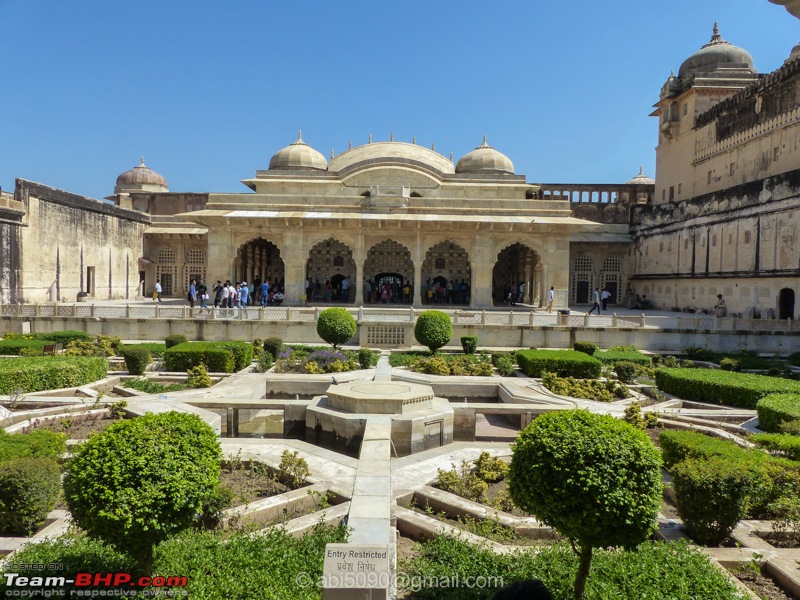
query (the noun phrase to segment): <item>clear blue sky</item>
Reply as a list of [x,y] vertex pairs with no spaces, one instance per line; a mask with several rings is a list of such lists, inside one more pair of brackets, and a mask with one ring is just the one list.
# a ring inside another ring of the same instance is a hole
[[777,69],[800,38],[800,21],[766,0],[674,0],[667,4],[647,0],[522,2],[426,1],[259,2],[135,1],[0,0],[0,186],[10,191],[17,176],[97,198],[112,194],[116,176],[145,158],[147,164],[167,178],[171,191],[247,192],[239,181],[266,167],[272,154],[292,141],[302,128],[304,140],[327,156],[369,139],[416,140],[456,159],[480,144],[484,132],[490,144],[508,155],[530,182],[623,182],[637,173],[640,164],[653,176],[657,123],[648,115],[669,72],[710,38],[713,21],[718,19],[723,38],[751,52],[760,73]]

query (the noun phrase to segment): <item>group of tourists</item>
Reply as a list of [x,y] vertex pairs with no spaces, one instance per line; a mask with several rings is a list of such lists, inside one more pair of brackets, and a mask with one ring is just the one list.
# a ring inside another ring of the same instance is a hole
[[463,279],[459,282],[450,280],[445,283],[438,280],[431,281],[429,278],[425,284],[423,290],[423,302],[430,304],[469,304],[470,292],[470,285]]
[[598,316],[600,313],[602,304],[602,311],[607,311],[608,302],[612,295],[610,291],[606,288],[601,291],[599,287],[596,287],[592,294],[592,307],[587,314],[592,314],[596,309]]

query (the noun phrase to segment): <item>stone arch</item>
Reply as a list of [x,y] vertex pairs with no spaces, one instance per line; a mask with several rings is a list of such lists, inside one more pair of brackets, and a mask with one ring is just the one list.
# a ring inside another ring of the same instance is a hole
[[[537,267],[542,264],[540,252],[526,243],[520,242],[515,242],[506,246],[498,252],[497,259],[492,272],[492,298],[494,303],[499,305],[523,303],[533,304],[537,298],[538,288],[541,288],[541,282],[536,280]],[[519,284],[524,284],[524,291],[520,295],[519,290]]]
[[237,251],[234,277],[237,282],[246,281],[255,285],[267,280],[275,291],[284,291],[284,264],[279,247],[273,242],[259,236],[242,244]]
[[[388,285],[386,303],[410,304],[413,298],[414,274],[414,266],[411,252],[404,244],[392,239],[386,239],[375,244],[369,249],[364,265],[364,278],[370,282],[371,291],[365,301],[373,303],[382,302],[381,295],[384,287]],[[407,282],[411,287],[411,294],[403,294],[403,288]]]
[[[430,247],[426,253],[422,266],[421,273],[423,287],[421,296],[424,303],[469,304],[469,300],[471,288],[471,270],[468,251],[458,243],[450,240],[443,240]],[[428,289],[433,292],[429,296]]]
[[[311,295],[308,301],[320,301],[325,300],[326,283],[330,282],[331,288],[339,291],[339,295],[332,299],[336,301],[353,302],[356,296],[355,291],[356,265],[351,248],[345,243],[332,237],[329,237],[314,244],[309,251],[306,267],[306,278],[312,278]],[[346,301],[341,294],[341,282],[345,277],[349,279],[350,286]]]

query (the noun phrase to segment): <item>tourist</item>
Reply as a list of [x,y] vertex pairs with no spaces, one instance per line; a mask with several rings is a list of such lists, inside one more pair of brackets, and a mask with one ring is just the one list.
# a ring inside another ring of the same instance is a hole
[[364,283],[364,303],[368,303],[371,302],[372,286],[370,279],[366,279]]
[[213,286],[213,290],[215,294],[214,303],[214,308],[219,308],[222,302],[225,292],[225,288],[219,279]]
[[346,275],[341,281],[341,302],[349,302],[349,291],[350,283],[349,279]]
[[403,287],[403,299],[404,303],[408,304],[411,303],[411,287],[408,281],[407,280],[405,284]]
[[260,297],[260,301],[261,307],[264,307],[269,300],[269,293],[270,287],[268,282],[265,279],[259,286]]
[[629,287],[627,291],[625,304],[626,308],[630,309],[634,307],[634,304],[636,300],[632,288]]
[[331,302],[333,297],[333,289],[330,280],[326,279],[324,286],[324,298],[325,302]]
[[597,311],[598,316],[601,310],[600,303],[600,291],[597,286],[592,294],[592,298],[593,306],[587,314],[591,315],[596,308]]
[[726,317],[726,308],[725,301],[721,293],[717,295],[717,303],[714,307],[714,313],[716,317]]
[[607,311],[607,307],[608,301],[611,296],[611,294],[605,286],[601,294],[602,309],[603,311]]
[[273,301],[276,306],[280,306],[282,303],[284,299],[284,295],[283,293],[279,291],[279,292],[275,293],[273,300]]
[[552,285],[550,289],[547,293],[547,309],[546,309],[548,313],[552,312],[553,305],[554,301],[554,288]]
[[240,309],[243,309],[245,315],[247,315],[248,302],[250,293],[247,282],[242,282],[239,291],[239,305]]
[[196,280],[192,279],[190,285],[187,297],[189,302],[190,308],[191,309],[190,313],[191,315],[195,305],[196,300],[197,302],[197,295]]
[[524,302],[525,284],[524,282],[520,282],[517,297],[517,302],[522,303]]
[[321,297],[322,291],[322,286],[319,280],[320,279],[315,279],[314,284],[313,293],[314,301],[319,301]]
[[255,290],[254,283],[250,283],[248,290],[248,298],[249,304],[253,305],[255,298]]
[[305,301],[312,301],[313,285],[312,277],[309,275],[305,281],[304,286],[305,284]]
[[206,302],[209,298],[207,286],[202,278],[197,289],[198,297],[200,304],[200,308],[204,309],[208,309]]
[[160,283],[160,280],[156,280],[155,286],[153,294],[153,299],[154,301],[158,300],[158,302],[163,302],[161,298],[162,291],[162,287]]

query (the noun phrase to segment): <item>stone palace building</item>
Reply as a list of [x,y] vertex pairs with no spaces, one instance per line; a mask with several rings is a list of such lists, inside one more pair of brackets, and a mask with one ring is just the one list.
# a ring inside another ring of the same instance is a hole
[[[168,297],[185,297],[191,279],[268,282],[283,289],[286,304],[325,303],[326,282],[339,291],[337,301],[358,305],[382,302],[381,289],[395,289],[395,304],[421,306],[433,301],[478,308],[506,305],[512,284],[519,303],[541,307],[551,286],[558,306],[588,303],[594,287],[608,288],[612,304],[624,304],[630,294],[646,296],[655,308],[689,310],[713,306],[717,292],[725,294],[729,311],[792,318],[800,257],[796,236],[800,187],[800,46],[780,69],[767,75],[757,74],[749,53],[724,41],[715,27],[711,41],[686,60],[663,87],[653,115],[659,118],[656,181],[641,173],[624,184],[530,183],[501,152],[484,142],[456,161],[411,141],[373,141],[327,158],[298,137],[243,183],[249,190],[239,193],[182,193],[169,191],[166,179],[142,163],[117,177],[113,195],[102,202],[18,178],[14,194],[0,192],[0,302],[74,301],[76,297],[132,299],[150,294],[157,279]],[[351,286],[343,298],[340,290],[345,277]]]

